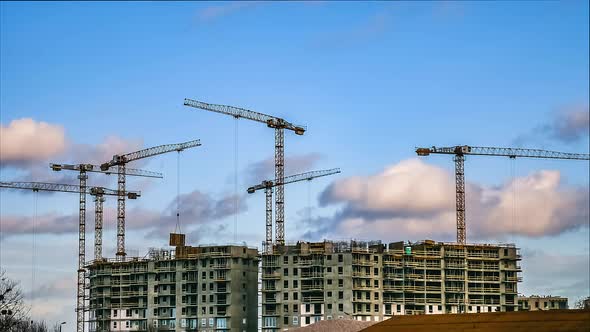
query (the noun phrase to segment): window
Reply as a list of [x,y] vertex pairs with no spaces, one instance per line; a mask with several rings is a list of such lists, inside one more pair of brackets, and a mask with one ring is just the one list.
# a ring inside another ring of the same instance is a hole
[[339,299],[343,299],[344,298],[343,293],[343,291],[339,291],[338,293],[338,297]]
[[305,322],[306,324],[310,324],[310,317],[308,316],[306,317],[305,318]]
[[293,324],[294,326],[298,326],[299,324],[299,320],[298,316],[293,316]]
[[379,273],[379,269],[378,268],[374,268],[374,273],[373,273],[376,277]]
[[127,309],[126,312],[126,317],[131,317],[132,315],[132,311],[131,309]]
[[327,282],[328,285],[332,285],[332,279],[328,279]]
[[374,312],[377,313],[379,312],[379,306],[380,305],[376,304],[374,306]]
[[293,280],[293,288],[298,288],[298,280]]
[[377,300],[379,299],[379,294],[380,293],[376,292],[374,294],[374,299]]
[[264,323],[263,327],[276,327],[276,317],[264,317]]
[[328,261],[332,260],[332,255],[327,255],[327,260],[330,260]]
[[296,264],[298,263],[298,258],[299,257],[295,256],[293,258],[293,263]]
[[116,330],[117,326],[117,322],[113,322],[113,326]]
[[283,294],[283,300],[288,300],[288,294],[289,293],[285,292]]
[[213,284],[214,283],[209,283],[209,290],[212,291],[214,287]]
[[339,263],[343,262],[343,256],[344,255],[340,254],[338,256],[338,262],[341,262]]
[[156,308],[154,309],[153,310],[153,314],[154,316],[158,316],[158,309]]
[[327,304],[327,309],[331,310],[332,308],[332,304],[330,303]]
[[296,276],[298,275],[298,269],[297,268],[293,268],[293,275]]
[[327,267],[327,272],[330,273],[332,272],[332,268],[331,267]]
[[288,280],[285,280],[284,283],[283,288],[288,288]]
[[310,306],[310,304],[305,304],[305,313],[309,313],[311,311]]
[[283,258],[283,262],[284,264],[288,264],[288,256],[284,256]]
[[283,323],[284,325],[288,325],[289,323],[289,318],[288,316],[284,316]]
[[207,320],[206,318],[202,318],[201,321],[201,326],[204,327],[207,325]]
[[246,284],[244,283],[242,283],[242,288],[245,289],[246,289]]
[[214,327],[214,318],[209,318],[209,325],[210,327]]
[[296,292],[294,293],[293,294],[293,300],[298,300],[298,293]]
[[344,267],[340,266],[338,268],[338,274],[343,274],[343,268]]
[[202,295],[202,300],[201,301],[202,303],[206,303],[207,301],[206,299],[206,295]]
[[294,313],[298,312],[298,306],[297,304],[293,304],[292,309],[292,310]]
[[209,297],[209,302],[214,302],[214,295],[211,294]]
[[344,311],[343,306],[343,304],[341,303],[339,304],[338,305],[338,309],[341,313],[342,312]]
[[203,271],[202,274],[202,279],[206,279],[206,271]]
[[113,317],[117,317],[118,312],[119,311],[115,310],[113,312]]
[[339,279],[338,282],[338,287],[343,287],[343,279]]
[[227,319],[225,318],[217,318],[217,328],[227,328]]
[[378,256],[376,255],[373,256],[374,262],[378,262],[379,260]]
[[374,287],[377,288],[379,287],[379,280],[374,280]]
[[283,274],[284,276],[288,276],[289,275],[288,270],[288,268],[284,268],[283,270]]
[[438,311],[442,311],[442,306],[440,305],[438,305],[438,309],[437,307]]
[[289,308],[288,310],[289,306],[286,304],[283,305],[283,310],[285,313],[288,312]]
[[401,311],[401,305],[397,304],[399,305],[396,305],[396,312],[400,313]]
[[209,307],[209,314],[211,314],[212,316],[213,312],[213,307]]
[[206,285],[204,282],[202,285],[202,291],[205,291],[206,289]]
[[332,292],[330,291],[327,292],[327,297],[332,297]]
[[[433,313],[433,306],[431,305],[428,306],[428,311],[429,313]],[[479,307],[477,308],[479,309]],[[477,311],[479,312],[479,310]]]

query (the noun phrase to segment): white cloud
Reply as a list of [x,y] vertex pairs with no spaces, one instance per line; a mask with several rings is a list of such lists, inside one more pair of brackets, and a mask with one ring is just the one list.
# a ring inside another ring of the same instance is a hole
[[8,126],[0,125],[0,164],[5,165],[20,165],[38,161],[43,161],[50,157],[64,152],[67,144],[63,127],[58,125],[50,124],[43,122],[38,122],[30,118],[23,118],[11,121]]
[[[426,164],[416,158],[399,162],[374,175],[366,177],[352,177],[334,182],[320,195],[320,205],[342,204],[341,210],[331,217],[318,220],[307,226],[315,228],[304,235],[315,240],[323,237],[336,238],[357,238],[395,240],[402,238],[413,239],[427,238],[449,240],[453,239],[456,233],[455,216],[455,188],[452,174],[437,167]],[[466,212],[468,239],[496,239],[511,235],[521,235],[527,237],[553,236],[580,227],[588,227],[589,214],[588,201],[588,188],[564,187],[560,185],[560,173],[556,171],[539,171],[496,187],[488,187],[473,183],[467,185],[466,195],[467,199]]]

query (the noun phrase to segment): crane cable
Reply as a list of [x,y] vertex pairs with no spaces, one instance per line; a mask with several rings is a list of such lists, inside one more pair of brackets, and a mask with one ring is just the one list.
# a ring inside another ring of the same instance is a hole
[[238,140],[239,128],[238,124],[240,119],[237,117],[235,118],[234,147],[234,222],[233,233],[234,243],[237,243],[237,230],[239,202],[238,189]]
[[516,208],[517,181],[516,176],[516,158],[511,158],[510,168],[511,176],[510,174],[511,179],[510,180],[512,184],[512,195],[511,228],[511,232],[510,230],[511,238],[511,242],[514,243],[515,230]]
[[176,224],[174,232],[177,234],[181,233],[180,220],[180,152],[182,151],[178,151],[177,156],[177,186],[176,207]]
[[34,297],[36,277],[36,245],[36,227],[38,216],[38,191],[34,189],[34,213],[32,229],[32,259],[31,282],[31,318],[33,318],[34,301],[35,299]]

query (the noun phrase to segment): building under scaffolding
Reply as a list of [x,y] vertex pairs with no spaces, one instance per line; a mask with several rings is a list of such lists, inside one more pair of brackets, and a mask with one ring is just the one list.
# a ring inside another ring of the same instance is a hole
[[352,241],[346,242],[299,242],[292,245],[265,247],[262,256],[262,331],[276,331],[308,325],[321,320],[348,318],[364,321],[381,321],[394,315],[415,314],[439,314],[444,313],[518,311],[517,294],[517,283],[521,281],[518,249],[513,245],[464,245],[426,240],[418,243],[397,242],[386,245],[379,241],[367,242]]
[[147,258],[127,258],[123,261],[109,260],[91,261],[87,267],[89,272],[89,328],[91,332],[112,331],[256,331],[258,327],[257,322],[257,290],[258,264],[257,250],[243,246],[228,245],[195,247],[184,246],[184,238],[174,250],[151,250]]

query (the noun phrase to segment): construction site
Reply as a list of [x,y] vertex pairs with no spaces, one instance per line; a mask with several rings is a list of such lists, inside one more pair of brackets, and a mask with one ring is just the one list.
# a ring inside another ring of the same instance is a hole
[[[417,155],[445,154],[454,156],[456,184],[456,242],[449,243],[428,239],[416,242],[400,242],[383,243],[381,239],[337,241],[326,239],[320,242],[285,241],[284,185],[340,173],[337,168],[284,176],[284,130],[303,136],[307,129],[279,118],[231,106],[211,104],[185,98],[184,106],[259,122],[275,131],[275,177],[245,190],[250,195],[261,189],[265,192],[265,208],[264,229],[265,239],[260,248],[220,244],[204,246],[185,243],[185,234],[170,233],[169,248],[151,248],[146,256],[134,257],[127,255],[125,247],[125,200],[140,198],[141,192],[127,190],[125,176],[161,178],[163,174],[126,167],[127,163],[171,152],[178,152],[201,146],[200,140],[158,146],[115,156],[101,165],[83,164],[50,164],[53,171],[72,171],[78,173],[79,185],[30,182],[1,182],[2,188],[78,193],[79,197],[79,255],[77,271],[77,332],[130,331],[253,331],[274,332],[303,328],[322,321],[351,320],[375,324],[397,316],[511,312],[526,309],[518,298],[518,285],[522,280],[519,248],[514,244],[471,244],[467,242],[464,164],[465,156],[496,156],[514,158],[546,158],[572,160],[590,160],[590,155],[530,149],[464,146],[416,148]],[[103,203],[108,196],[117,196],[117,237],[115,258],[102,257]],[[93,259],[88,260],[85,252],[86,228],[86,194],[95,196],[94,245]],[[117,190],[87,186],[88,173],[117,174]]]

